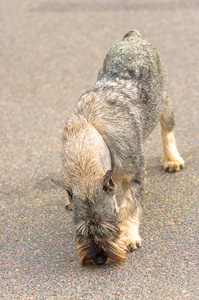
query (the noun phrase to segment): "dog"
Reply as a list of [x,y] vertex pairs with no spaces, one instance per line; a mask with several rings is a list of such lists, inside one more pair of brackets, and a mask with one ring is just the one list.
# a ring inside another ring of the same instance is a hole
[[[145,181],[145,161],[143,147],[144,142],[160,120],[163,145],[163,159],[164,169],[170,172],[178,171],[184,166],[184,162],[178,152],[173,131],[174,123],[173,105],[170,96],[164,68],[159,55],[154,47],[149,43],[141,38],[140,34],[135,30],[127,33],[120,42],[114,45],[106,55],[95,85],[81,96],[72,115],[67,122],[63,132],[62,141],[63,186],[67,192],[73,210],[77,244],[77,250],[81,265],[93,263],[97,265],[102,265],[112,261],[123,261],[127,253],[141,246],[141,239],[139,233],[140,202],[143,197]],[[123,193],[120,207],[118,207],[116,199],[117,183],[121,183]]]

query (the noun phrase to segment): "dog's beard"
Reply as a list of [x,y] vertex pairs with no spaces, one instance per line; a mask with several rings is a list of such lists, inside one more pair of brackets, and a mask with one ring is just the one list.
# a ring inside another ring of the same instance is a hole
[[106,263],[113,261],[118,262],[120,262],[124,260],[125,256],[125,252],[123,243],[120,242],[119,239],[115,241],[110,241],[106,240],[102,243],[98,245],[92,240],[88,237],[89,238],[80,238],[82,239],[77,242],[77,250],[76,250],[79,255],[80,263],[81,265],[85,266],[86,264],[95,263],[96,259],[96,257],[101,256],[105,258]]

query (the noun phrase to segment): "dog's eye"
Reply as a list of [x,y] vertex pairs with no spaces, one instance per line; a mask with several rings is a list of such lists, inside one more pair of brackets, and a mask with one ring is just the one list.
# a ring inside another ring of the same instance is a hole
[[103,188],[104,191],[107,191],[108,189],[107,185],[104,185]]

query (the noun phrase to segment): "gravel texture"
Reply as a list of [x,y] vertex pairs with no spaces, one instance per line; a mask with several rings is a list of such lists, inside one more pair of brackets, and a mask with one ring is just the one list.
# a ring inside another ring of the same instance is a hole
[[[199,148],[198,135],[199,61],[198,56],[199,34],[199,0],[167,0],[163,1],[157,0],[114,0],[56,0],[52,1],[42,0],[27,1],[23,0],[2,0],[0,4],[0,94],[0,125],[2,133],[0,137],[1,171],[1,240],[0,299],[7,299],[131,299],[198,299],[197,263],[198,259],[197,233],[198,197],[198,174]],[[72,212],[65,212],[65,193],[51,183],[51,178],[58,177],[62,166],[60,160],[61,134],[66,120],[71,113],[80,95],[93,85],[104,57],[109,48],[131,29],[136,29],[158,49],[165,64],[176,109],[176,137],[179,151],[186,163],[185,167],[181,172],[172,174],[164,172],[161,164],[162,150],[159,125],[146,142],[147,181],[140,232],[143,239],[142,248],[128,255],[124,263],[107,265],[102,267],[90,266],[84,268],[80,266],[75,250],[75,243]]]

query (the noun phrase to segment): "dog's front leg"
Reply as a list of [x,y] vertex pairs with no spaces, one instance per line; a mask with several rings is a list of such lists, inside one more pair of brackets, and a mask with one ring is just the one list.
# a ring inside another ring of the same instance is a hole
[[137,248],[141,246],[141,239],[138,231],[139,225],[139,216],[141,211],[140,204],[140,200],[142,196],[144,188],[144,171],[142,175],[139,175],[133,178],[125,178],[122,183],[123,189],[123,197],[120,209],[121,227],[120,225],[121,233],[121,240],[124,245],[125,250],[130,252]]

